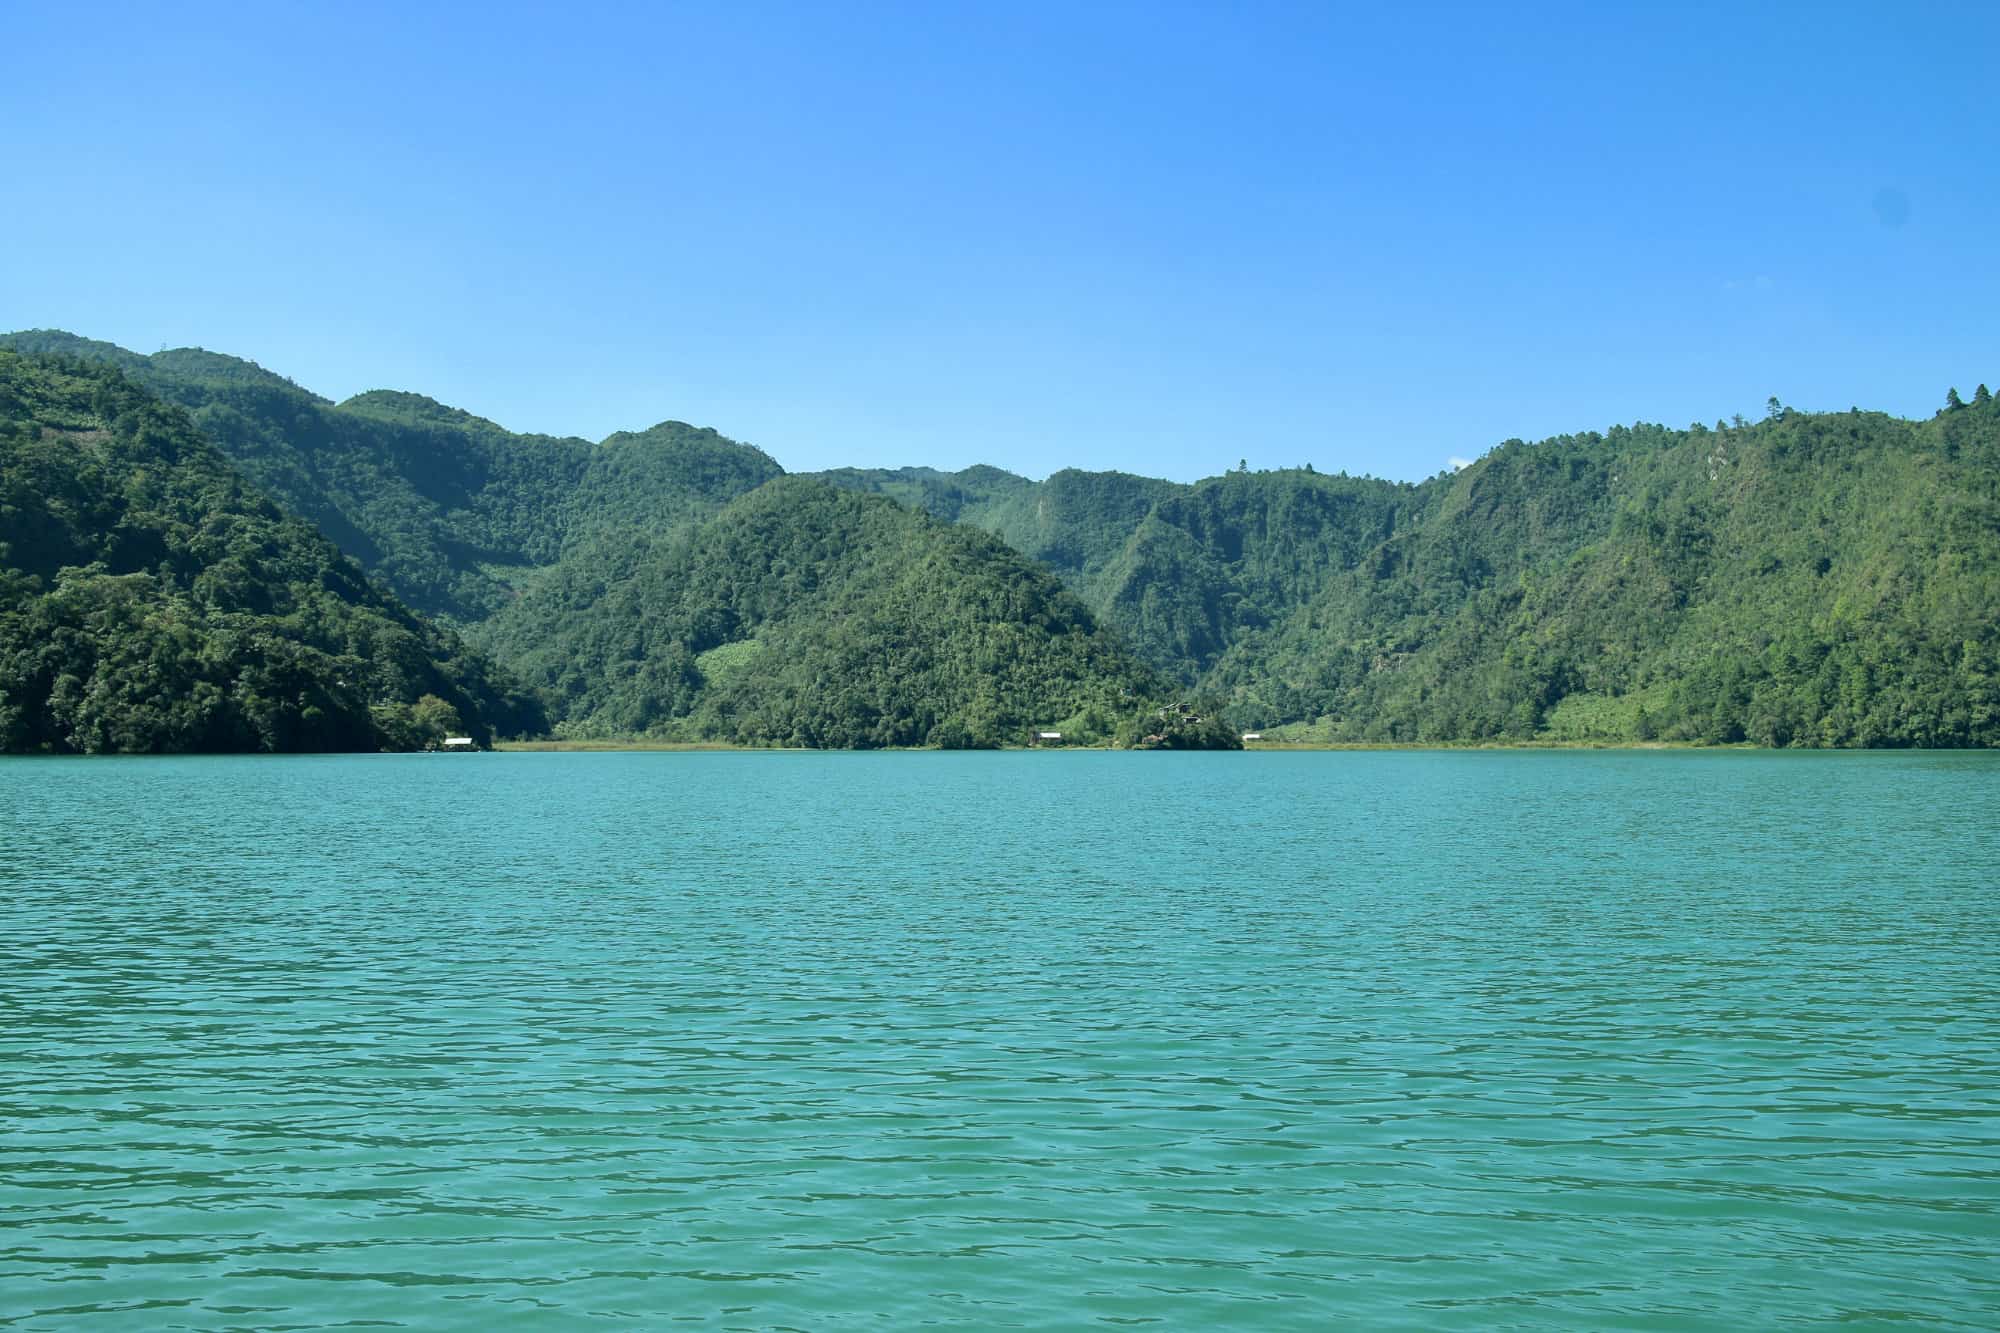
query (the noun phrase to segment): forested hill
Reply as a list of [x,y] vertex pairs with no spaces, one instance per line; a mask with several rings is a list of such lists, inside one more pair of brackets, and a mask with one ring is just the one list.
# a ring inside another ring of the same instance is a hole
[[1459,474],[1430,482],[1411,520],[1272,629],[1241,637],[1205,677],[1250,722],[1317,718],[1320,736],[1410,741],[1488,738],[1749,740],[1763,745],[2000,745],[2000,412],[1982,388],[1975,401],[1917,423],[1859,411],[1813,414],[1778,409],[1757,425],[1676,431],[1647,426],[1503,447]]
[[485,641],[556,695],[570,734],[655,736],[824,747],[912,745],[983,746],[1022,742],[1032,729],[1058,730],[1072,743],[1170,733],[1168,743],[1234,746],[1234,736],[1212,718],[1159,720],[1163,681],[1121,650],[1059,581],[994,538],[877,497],[848,493],[802,477],[771,482],[698,525],[651,541],[632,533],[565,564],[486,626]]
[[1380,480],[1319,474],[1307,469],[1252,473],[1245,470],[1187,485],[1115,472],[1058,471],[1040,484],[989,467],[958,473],[846,469],[817,475],[838,486],[889,496],[989,531],[1053,569],[1103,620],[1118,627],[1144,659],[1187,687],[1202,683],[1226,651],[1249,635],[1281,623],[1314,597],[1333,575],[1348,569],[1436,501],[1430,490]]
[[543,731],[548,723],[538,699],[510,685],[484,656],[415,617],[316,532],[255,493],[199,433],[182,410],[142,392],[114,364],[32,360],[0,349],[0,752],[282,751],[412,748],[460,729],[478,738]]
[[1293,471],[1236,472],[1186,486],[1109,474],[1060,473],[1043,482],[915,471],[828,473],[834,483],[895,496],[988,528],[1046,560],[1156,667],[1226,704],[1238,724],[1319,739],[1430,742],[1496,739],[1753,741],[1765,745],[2000,745],[2000,408],[1984,388],[1923,422],[1864,412],[1804,413],[1775,406],[1763,422],[1673,430],[1646,425],[1502,446],[1468,468],[1412,486]]
[[317,526],[415,609],[466,623],[482,619],[506,603],[537,568],[554,564],[566,551],[619,527],[661,531],[704,515],[782,471],[766,454],[707,430],[672,421],[593,444],[580,439],[514,434],[491,422],[416,394],[375,390],[336,404],[250,362],[197,349],[163,351],[150,357],[53,330],[0,335],[0,345],[31,353],[51,353],[114,365],[153,392],[187,408],[198,428],[255,484],[288,510]]
[[[678,422],[600,442],[520,435],[413,394],[375,392],[335,405],[247,362],[189,349],[147,357],[59,333],[5,338],[109,362],[178,404],[250,476],[424,611],[444,616],[546,685],[572,729],[734,737],[868,737],[871,727],[819,721],[739,725],[728,717],[776,717],[779,657],[730,677],[756,645],[820,654],[818,617],[853,614],[935,530],[884,537],[884,501],[996,537],[1061,580],[1091,620],[1180,693],[1223,700],[1231,724],[1327,740],[1747,740],[1776,745],[1992,745],[2000,742],[1995,633],[2000,624],[2000,409],[1983,389],[1923,422],[1865,412],[1803,413],[1775,405],[1764,421],[1675,430],[1645,425],[1501,446],[1468,468],[1413,485],[1296,469],[1231,472],[1191,484],[1066,469],[1038,482],[996,469],[837,469],[734,510],[783,471],[760,451]],[[731,602],[729,589],[784,578],[817,536],[778,532],[781,522],[847,524],[885,571],[843,568],[826,586],[847,591],[791,609]],[[871,704],[906,741],[919,713],[954,737],[994,738],[1007,730],[950,704]],[[724,511],[765,513],[766,541],[730,543]],[[872,519],[804,499],[831,488],[873,498]],[[696,597],[669,565],[682,560],[714,582],[733,558],[752,562]],[[1022,697],[1006,726],[1054,707]],[[683,672],[676,652],[725,655]],[[743,629],[732,638],[687,608]]]

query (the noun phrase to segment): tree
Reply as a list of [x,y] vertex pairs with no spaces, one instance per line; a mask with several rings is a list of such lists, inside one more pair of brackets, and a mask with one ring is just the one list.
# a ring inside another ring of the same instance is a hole
[[1777,396],[1773,395],[1767,399],[1766,410],[1766,420],[1778,420],[1784,414],[1784,408]]
[[1952,387],[1948,391],[1946,401],[1946,411],[1960,411],[1965,405],[1956,388]]
[[412,706],[412,720],[425,741],[433,745],[442,743],[445,737],[459,733],[461,728],[460,714],[450,703],[433,694],[424,694]]
[[1989,406],[1992,397],[1986,385],[1982,382],[1977,386],[1973,401],[1974,405],[1981,407]]
[[[0,528],[7,540],[0,580],[0,745],[9,750],[152,753],[401,749],[410,700],[429,693],[451,708],[461,735],[544,729],[539,706],[506,684],[496,665],[448,633],[419,620],[323,538],[252,490],[180,408],[148,397],[117,367],[0,352]],[[80,450],[70,435],[88,428],[94,447]]]

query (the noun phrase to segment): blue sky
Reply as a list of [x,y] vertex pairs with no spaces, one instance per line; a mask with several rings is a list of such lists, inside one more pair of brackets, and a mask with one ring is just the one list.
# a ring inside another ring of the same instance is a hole
[[1990,89],[2000,50],[2000,5],[1450,7],[1174,4],[452,6],[75,6],[28,2],[9,7],[0,44],[0,328],[61,327],[146,351],[191,344],[248,356],[336,399],[374,386],[414,389],[520,429],[591,436],[680,417],[762,445],[788,468],[989,462],[1037,476],[1067,465],[1194,479],[1247,461],[1417,479],[1510,437],[1761,413],[1763,401],[1927,415],[1950,387],[2000,380],[2000,113]]

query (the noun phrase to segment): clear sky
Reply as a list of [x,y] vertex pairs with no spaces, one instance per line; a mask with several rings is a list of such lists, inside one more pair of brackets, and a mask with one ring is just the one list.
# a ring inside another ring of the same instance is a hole
[[520,429],[590,436],[679,417],[761,445],[788,468],[989,462],[1037,476],[1067,465],[1194,479],[1248,461],[1418,478],[1511,437],[1760,413],[1765,401],[1929,415],[1948,388],[2000,380],[2000,5],[1369,6],[1254,4],[367,5],[92,5],[15,0],[0,23],[0,328],[59,327],[145,351],[191,344],[247,356],[335,399],[375,386],[414,389]]

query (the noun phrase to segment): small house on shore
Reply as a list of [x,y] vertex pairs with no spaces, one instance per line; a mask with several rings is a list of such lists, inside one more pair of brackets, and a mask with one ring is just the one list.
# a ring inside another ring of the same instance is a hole
[[1036,746],[1060,746],[1063,742],[1063,735],[1060,731],[1038,730],[1031,733],[1030,744]]
[[464,736],[446,736],[442,742],[441,749],[448,752],[469,752],[477,749],[473,738]]

